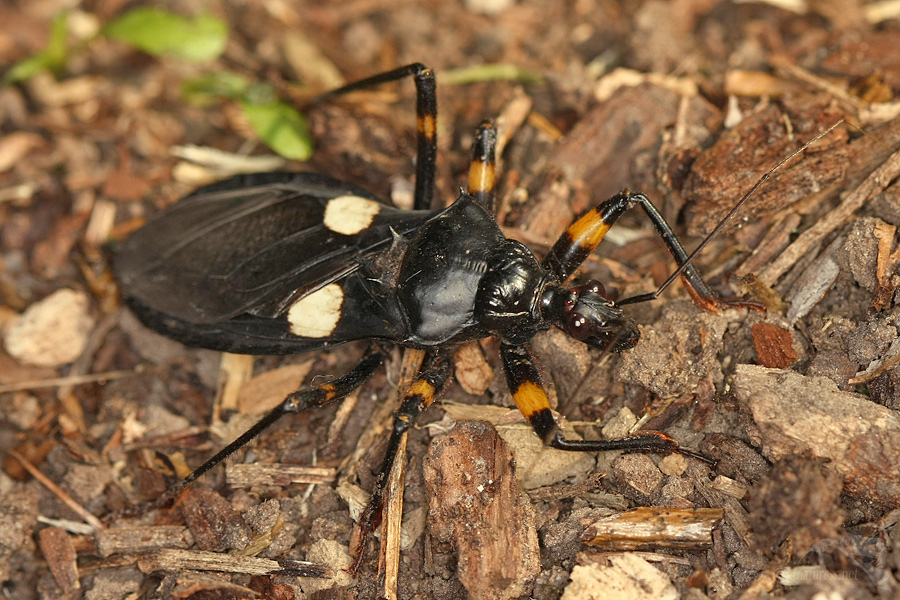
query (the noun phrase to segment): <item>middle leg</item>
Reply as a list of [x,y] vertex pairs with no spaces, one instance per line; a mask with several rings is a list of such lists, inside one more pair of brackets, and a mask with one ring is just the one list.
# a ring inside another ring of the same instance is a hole
[[496,149],[497,137],[497,130],[490,121],[483,121],[477,131],[473,145],[472,154],[468,178],[468,192],[475,197],[480,205],[490,213],[494,215]]
[[533,357],[525,345],[517,346],[503,343],[501,347],[501,355],[509,389],[517,405],[536,433],[546,445],[557,449],[571,451],[599,451],[622,450],[658,453],[663,454],[678,453],[698,459],[709,464],[715,464],[711,459],[688,450],[682,449],[674,439],[660,432],[650,431],[637,433],[624,438],[609,440],[571,440],[564,437],[553,417],[547,395]]
[[369,537],[379,524],[386,484],[394,464],[398,457],[402,439],[405,433],[413,426],[420,415],[443,394],[450,380],[451,363],[447,356],[440,354],[429,361],[428,365],[411,385],[405,395],[400,408],[393,417],[393,424],[384,459],[376,477],[371,497],[359,520],[359,535],[355,550],[355,560],[349,571],[356,574],[361,566],[364,552]]

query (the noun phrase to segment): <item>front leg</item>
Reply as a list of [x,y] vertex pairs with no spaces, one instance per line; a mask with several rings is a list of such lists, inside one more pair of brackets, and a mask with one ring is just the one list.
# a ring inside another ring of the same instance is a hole
[[413,77],[416,85],[417,115],[417,151],[414,196],[414,210],[427,210],[431,208],[434,186],[437,150],[437,104],[435,76],[433,70],[419,63],[414,63],[409,65],[363,79],[330,91],[319,97],[319,101],[358,90],[369,88],[408,77]]
[[709,464],[715,464],[712,460],[693,452],[681,448],[676,441],[663,433],[651,431],[637,433],[620,439],[608,440],[571,440],[564,437],[553,417],[547,395],[533,357],[525,345],[517,346],[503,343],[500,349],[509,389],[519,409],[545,444],[556,449],[571,451],[600,451],[621,450],[667,454],[675,452],[701,460]]
[[707,310],[716,312],[720,309],[731,306],[760,309],[762,305],[748,301],[724,299],[711,290],[691,263],[693,255],[689,256],[671,228],[658,210],[644,194],[625,190],[596,206],[570,225],[548,253],[542,265],[560,281],[568,280],[600,243],[610,228],[628,208],[639,204],[651,221],[679,267],[670,278],[654,292],[619,301],[620,305],[649,301],[659,296],[680,274],[689,294],[696,304]]

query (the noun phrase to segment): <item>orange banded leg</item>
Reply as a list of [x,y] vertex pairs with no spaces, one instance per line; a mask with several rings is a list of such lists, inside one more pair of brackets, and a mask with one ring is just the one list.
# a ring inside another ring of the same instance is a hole
[[265,415],[252,427],[183,479],[176,483],[152,503],[113,514],[110,518],[142,513],[163,506],[176,497],[189,485],[255,438],[267,428],[287,413],[299,413],[314,408],[324,407],[342,399],[368,380],[382,363],[384,358],[381,353],[372,353],[363,358],[353,370],[329,383],[322,384],[310,389],[300,390],[289,395],[280,404]]
[[468,192],[476,198],[479,204],[492,214],[494,213],[495,167],[496,159],[495,154],[497,139],[496,129],[490,121],[483,121],[477,130],[472,151],[473,155],[468,177]]
[[385,487],[398,454],[402,436],[413,426],[420,415],[437,399],[442,395],[449,381],[451,370],[451,363],[442,355],[431,362],[431,367],[422,371],[407,391],[399,409],[394,415],[392,429],[383,461],[376,478],[370,500],[359,520],[360,531],[356,549],[356,558],[348,572],[356,574],[361,566],[364,552],[369,537],[379,524],[384,497]]
[[669,225],[654,204],[644,194],[633,194],[633,202],[638,202],[655,226],[657,230],[679,267],[671,277],[654,292],[629,298],[619,301],[620,305],[649,301],[657,298],[674,280],[680,272],[682,281],[695,304],[709,311],[714,312],[727,307],[750,308],[757,310],[763,310],[764,306],[756,302],[738,299],[726,299],[713,292],[702,278],[694,266],[689,263],[691,259]]
[[637,433],[624,438],[611,440],[570,440],[565,438],[554,420],[538,369],[531,354],[525,345],[516,346],[503,343],[500,349],[509,389],[519,409],[545,444],[556,449],[571,451],[599,451],[622,450],[648,452],[667,454],[675,452],[701,460],[714,465],[714,461],[696,453],[680,448],[675,440],[659,432],[650,431]]
[[[715,312],[724,306],[759,307],[758,303],[736,300],[724,300],[711,290],[692,264],[687,264],[688,254],[660,212],[645,195],[625,190],[592,209],[573,223],[559,239],[544,259],[544,266],[561,281],[568,279],[604,238],[609,229],[627,209],[635,205],[640,205],[653,223],[667,247],[679,266],[678,270],[694,302],[703,308]],[[672,277],[655,292],[618,301],[619,305],[630,304],[655,299],[676,277]]]
[[417,112],[417,152],[414,197],[414,209],[419,210],[426,210],[431,208],[434,187],[437,149],[436,134],[437,105],[435,76],[432,70],[419,63],[414,63],[409,65],[357,81],[328,92],[318,99],[322,99],[402,79],[410,76],[414,78],[416,86]]
[[569,226],[544,258],[543,265],[559,282],[567,281],[601,242],[610,228],[633,202],[634,194],[624,191],[594,207]]

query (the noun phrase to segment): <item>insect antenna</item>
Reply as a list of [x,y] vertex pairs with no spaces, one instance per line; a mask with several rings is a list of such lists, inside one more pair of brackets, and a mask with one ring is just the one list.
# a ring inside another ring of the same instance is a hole
[[[822,139],[845,121],[841,119],[800,147],[782,160],[766,173],[762,175],[726,215],[676,269],[659,287],[655,292],[633,296],[616,302],[620,306],[650,301],[657,298],[692,264],[695,258],[717,235],[740,209],[771,177],[776,172],[815,143]],[[747,304],[752,307],[757,304],[752,302]]]

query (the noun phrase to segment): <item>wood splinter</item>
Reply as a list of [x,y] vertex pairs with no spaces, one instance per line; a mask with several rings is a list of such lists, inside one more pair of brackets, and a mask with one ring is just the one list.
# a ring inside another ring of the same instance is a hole
[[712,530],[722,520],[724,512],[722,508],[704,508],[680,509],[653,507],[642,507],[598,520],[587,528],[580,540],[585,544],[611,550],[630,550],[653,547],[659,548],[700,549],[711,547],[712,543]]

